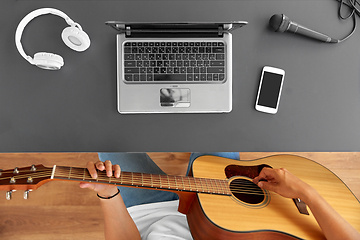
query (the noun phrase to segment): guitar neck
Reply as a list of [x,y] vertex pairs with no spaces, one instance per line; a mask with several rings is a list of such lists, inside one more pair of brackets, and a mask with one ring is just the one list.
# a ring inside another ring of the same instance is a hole
[[226,180],[198,178],[183,176],[179,176],[155,174],[128,172],[121,172],[120,177],[118,178],[106,176],[106,172],[98,171],[98,179],[93,179],[86,168],[66,167],[54,165],[50,179],[65,180],[103,184],[108,184],[122,186],[164,190],[178,191],[182,191],[223,195],[231,195],[230,189]]

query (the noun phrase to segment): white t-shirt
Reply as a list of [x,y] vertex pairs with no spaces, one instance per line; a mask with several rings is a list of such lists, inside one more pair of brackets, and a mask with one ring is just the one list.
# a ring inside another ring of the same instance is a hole
[[191,240],[193,239],[190,232],[186,218],[186,215],[182,214],[177,211],[179,203],[179,199],[174,201],[170,201],[155,203],[145,204],[129,207],[128,211],[133,219],[140,233],[142,239],[153,240],[166,239],[187,240]]

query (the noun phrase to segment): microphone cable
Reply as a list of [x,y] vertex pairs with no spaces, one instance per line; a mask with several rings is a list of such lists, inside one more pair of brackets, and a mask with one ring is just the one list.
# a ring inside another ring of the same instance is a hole
[[[348,34],[345,38],[338,40],[338,43],[342,42],[346,40],[352,36],[355,31],[357,26],[356,16],[357,14],[360,18],[360,10],[357,6],[357,4],[360,8],[360,3],[356,0],[337,0],[339,3],[338,15],[340,19],[345,20],[347,20],[352,17],[354,22],[354,26],[350,34]],[[343,9],[342,11],[344,5],[348,7],[350,11],[350,13],[346,16],[345,17],[342,13]]]

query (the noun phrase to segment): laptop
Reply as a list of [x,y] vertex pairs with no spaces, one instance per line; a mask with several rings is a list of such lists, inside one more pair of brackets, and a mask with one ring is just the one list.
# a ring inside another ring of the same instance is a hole
[[118,112],[122,114],[153,113],[230,113],[232,108],[232,31],[246,25],[245,21],[224,22],[218,23],[213,22],[169,23],[160,22],[150,23],[138,22],[133,23],[127,22],[109,21],[105,23],[117,30],[116,42],[117,46],[117,104]]

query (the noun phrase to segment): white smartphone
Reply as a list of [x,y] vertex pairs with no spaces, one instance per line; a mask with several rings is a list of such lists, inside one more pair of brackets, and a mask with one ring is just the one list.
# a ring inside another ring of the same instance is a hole
[[262,112],[274,114],[277,113],[282,89],[285,73],[283,69],[273,67],[265,66],[262,71],[261,76],[258,93],[257,95],[255,109]]

